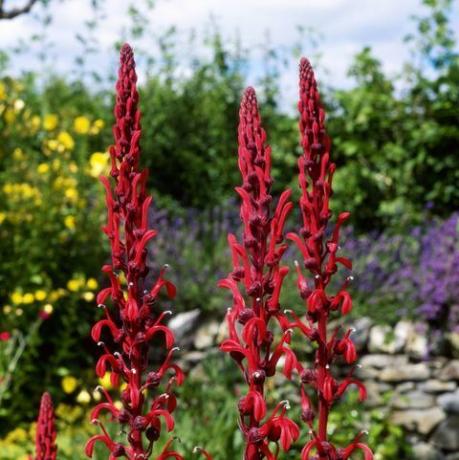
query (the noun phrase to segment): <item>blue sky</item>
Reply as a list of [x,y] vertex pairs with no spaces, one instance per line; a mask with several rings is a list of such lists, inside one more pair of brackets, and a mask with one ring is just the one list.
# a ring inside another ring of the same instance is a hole
[[[337,86],[348,86],[346,70],[355,54],[365,45],[370,45],[389,73],[394,74],[401,70],[402,63],[408,59],[407,48],[402,42],[403,37],[412,30],[411,15],[422,13],[419,0],[162,0],[156,0],[156,6],[148,15],[149,27],[155,32],[165,30],[172,25],[176,26],[180,37],[185,41],[191,29],[202,30],[209,26],[210,16],[215,19],[225,37],[232,38],[238,35],[244,47],[254,47],[262,42],[268,29],[271,43],[279,48],[286,47],[298,40],[297,26],[312,27],[321,34],[320,79],[324,82]],[[54,20],[49,29],[49,34],[55,43],[53,54],[53,67],[60,72],[68,72],[79,47],[75,35],[82,30],[83,21],[91,18],[90,0],[54,0]],[[103,73],[114,68],[117,59],[111,45],[122,36],[122,30],[127,27],[126,10],[129,2],[125,0],[105,0],[105,17],[97,31],[101,52],[89,63]],[[39,23],[29,15],[10,21],[1,21],[0,26],[0,48],[12,47],[22,38],[40,30]],[[296,88],[296,62],[282,73],[283,94],[290,95]],[[15,59],[12,66],[17,71],[39,67],[34,52]],[[259,51],[254,51],[250,72],[254,80],[261,67]],[[459,10],[456,6],[454,17],[455,27],[459,31]],[[6,5],[18,5],[26,0],[6,0]],[[304,53],[315,54],[304,39]],[[148,38],[133,45],[149,47]],[[139,72],[142,77],[142,65]],[[137,5],[143,0],[136,0]]]

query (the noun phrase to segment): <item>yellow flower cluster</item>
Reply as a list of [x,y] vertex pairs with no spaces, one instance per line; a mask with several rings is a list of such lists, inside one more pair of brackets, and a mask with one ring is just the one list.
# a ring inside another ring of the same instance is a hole
[[101,176],[102,174],[107,175],[109,171],[110,165],[110,158],[108,152],[94,152],[90,157],[89,161],[88,174],[93,177],[97,178]]
[[74,132],[80,135],[87,135],[89,134],[94,135],[98,134],[105,125],[103,120],[99,119],[95,120],[91,125],[91,121],[87,117],[83,116],[79,116],[74,119],[73,128]]
[[80,293],[82,299],[88,302],[92,302],[96,296],[93,291],[97,289],[98,285],[97,281],[93,277],[86,280],[83,276],[79,276],[72,279],[67,282],[67,287],[68,291],[76,293]]
[[39,189],[33,186],[28,183],[12,183],[8,182],[3,185],[3,192],[7,195],[9,195],[9,199],[16,203],[22,201],[27,201],[31,202],[35,204],[35,206],[40,206],[42,203],[42,195]]

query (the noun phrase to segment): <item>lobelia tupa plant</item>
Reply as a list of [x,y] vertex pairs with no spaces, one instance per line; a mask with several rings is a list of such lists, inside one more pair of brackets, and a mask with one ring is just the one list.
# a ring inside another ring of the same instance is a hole
[[[121,48],[119,77],[116,85],[115,122],[113,129],[115,144],[110,148],[112,185],[107,177],[100,177],[106,192],[108,220],[104,230],[110,241],[112,263],[101,268],[109,276],[110,286],[100,291],[97,297],[98,306],[104,310],[105,317],[97,322],[92,329],[92,337],[104,351],[97,362],[96,373],[101,379],[110,368],[111,383],[116,389],[123,383],[120,396],[121,406],[115,403],[108,392],[102,388],[105,399],[94,408],[91,415],[92,421],[100,426],[102,433],[94,436],[88,441],[85,449],[87,456],[92,457],[95,443],[102,441],[110,451],[110,459],[122,457],[139,460],[150,458],[154,444],[160,437],[163,422],[169,433],[174,427],[173,412],[176,406],[176,398],[173,392],[173,386],[182,384],[184,376],[178,365],[171,361],[175,350],[173,333],[162,321],[171,312],[160,312],[156,304],[163,287],[170,298],[174,298],[176,290],[173,284],[165,279],[166,266],[161,270],[157,279],[149,287],[146,278],[149,270],[145,263],[148,242],[156,235],[156,231],[148,228],[148,214],[152,198],[146,194],[147,170],[139,171],[139,142],[141,131],[134,57],[131,47],[126,44]],[[156,370],[150,370],[148,352],[151,341],[159,337],[165,345],[164,359]],[[103,411],[108,412],[111,421],[120,425],[127,438],[121,442],[112,439],[99,417]],[[166,444],[157,460],[164,460],[168,458],[183,459],[177,452],[169,450],[172,438]],[[108,308],[105,303],[110,296],[112,308]],[[101,338],[103,331],[108,337],[103,343]],[[165,387],[160,385],[166,379]]]
[[[294,319],[288,327],[299,329],[309,341],[315,342],[317,347],[312,368],[305,368],[297,361],[297,369],[301,377],[302,420],[309,426],[311,439],[302,450],[302,460],[348,460],[355,450],[361,449],[366,460],[374,458],[372,452],[361,440],[364,432],[359,433],[351,444],[344,448],[337,448],[329,441],[327,431],[328,416],[333,405],[352,383],[358,387],[361,401],[366,397],[365,386],[353,376],[354,366],[341,382],[332,374],[331,364],[340,356],[350,365],[356,361],[357,355],[351,336],[352,329],[342,333],[339,327],[328,333],[328,323],[333,313],[340,312],[344,316],[351,311],[352,301],[347,288],[353,277],[349,275],[335,295],[328,293],[327,287],[340,264],[350,271],[352,266],[350,259],[338,256],[340,228],[350,215],[347,211],[339,214],[333,230],[327,231],[330,224],[331,214],[329,203],[332,192],[332,180],[336,165],[330,161],[330,141],[325,128],[325,113],[321,105],[313,70],[309,62],[303,58],[300,64],[300,97],[298,107],[300,114],[299,126],[303,153],[298,161],[301,196],[299,204],[302,218],[302,226],[298,233],[287,233],[287,238],[295,242],[303,258],[303,264],[311,279],[307,280],[299,263],[295,263],[298,277],[297,281],[300,295],[306,307],[306,317],[304,321],[291,312]],[[308,388],[314,390],[316,405],[308,395]]]
[[[233,271],[224,279],[219,282],[219,286],[230,290],[233,298],[232,307],[228,309],[226,317],[230,337],[223,341],[220,348],[234,359],[241,370],[248,387],[247,393],[238,401],[239,425],[245,440],[244,460],[277,459],[279,454],[279,444],[285,452],[299,436],[299,428],[293,421],[286,417],[287,401],[280,402],[268,416],[265,394],[267,379],[273,377],[280,358],[285,357],[284,374],[290,379],[296,358],[289,347],[291,331],[284,327],[288,320],[278,304],[283,281],[288,271],[287,267],[280,265],[281,258],[288,246],[283,242],[283,230],[286,218],[291,210],[290,190],[284,191],[280,197],[274,212],[270,190],[272,184],[271,171],[271,149],[266,143],[266,134],[261,125],[255,92],[251,87],[245,91],[240,107],[238,135],[238,163],[243,183],[236,190],[242,200],[240,215],[243,225],[242,244],[231,233],[227,236],[232,255]],[[274,336],[273,328],[277,322],[283,334],[278,338]],[[274,451],[269,443],[275,443]]]
[[[40,405],[39,414],[37,422],[35,460],[56,460],[57,456],[56,436],[55,419],[52,400],[49,393],[45,392],[42,396]],[[32,456],[28,458],[32,460]]]

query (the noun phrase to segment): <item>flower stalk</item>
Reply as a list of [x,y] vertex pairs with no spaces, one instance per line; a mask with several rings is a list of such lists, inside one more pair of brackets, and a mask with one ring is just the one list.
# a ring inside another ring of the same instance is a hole
[[[300,96],[298,106],[300,114],[299,126],[303,153],[298,161],[301,196],[299,205],[303,224],[297,233],[289,233],[286,237],[295,243],[302,256],[303,267],[296,261],[298,288],[306,309],[305,321],[295,315],[288,326],[300,330],[305,337],[316,344],[316,352],[312,368],[305,368],[297,361],[297,368],[301,377],[302,420],[309,426],[311,439],[302,450],[302,460],[314,459],[325,460],[346,460],[357,450],[362,450],[366,460],[374,458],[371,451],[361,440],[364,433],[359,433],[351,444],[344,448],[337,448],[329,440],[327,431],[329,414],[333,407],[350,385],[357,385],[361,401],[367,396],[364,385],[353,376],[354,367],[344,380],[340,381],[332,374],[332,365],[340,356],[348,365],[353,365],[357,359],[357,354],[351,338],[352,329],[343,332],[339,327],[330,333],[328,325],[331,315],[346,315],[352,310],[352,299],[347,289],[353,277],[349,275],[336,293],[330,294],[329,283],[340,265],[351,271],[352,265],[350,260],[339,255],[340,229],[351,213],[341,211],[331,232],[328,231],[332,214],[330,208],[330,199],[332,195],[332,181],[336,166],[330,159],[331,143],[325,129],[325,113],[320,103],[320,98],[312,67],[307,59],[302,59],[300,66]],[[307,394],[310,389],[318,403],[314,406],[311,399]]]
[[[287,246],[283,241],[283,230],[286,219],[293,206],[289,200],[291,192],[287,190],[282,193],[274,210],[270,191],[272,183],[271,170],[271,149],[266,143],[266,134],[262,126],[255,91],[249,87],[245,92],[240,106],[238,136],[238,164],[243,184],[235,189],[241,199],[240,215],[243,225],[242,243],[238,241],[235,235],[229,233],[228,240],[232,255],[233,271],[224,279],[219,282],[219,286],[231,290],[233,303],[226,316],[229,333],[229,338],[223,341],[220,348],[234,359],[241,370],[248,388],[246,393],[239,401],[239,425],[245,440],[244,460],[278,459],[279,445],[286,452],[298,437],[299,431],[297,425],[286,416],[287,401],[280,402],[269,415],[266,402],[266,381],[274,376],[280,358],[285,357],[284,373],[287,378],[291,377],[295,357],[289,347],[291,331],[282,327],[287,320],[278,303],[283,281],[289,269],[280,263]],[[279,324],[281,333],[277,338],[274,333],[275,322]],[[275,443],[274,451],[269,443]]]
[[56,438],[57,434],[55,424],[55,418],[52,400],[49,393],[45,392],[42,396],[40,405],[39,414],[37,422],[36,441],[35,460],[56,460],[57,454]]
[[[182,370],[173,361],[175,351],[174,334],[163,322],[170,312],[160,312],[157,304],[162,290],[170,298],[174,298],[176,291],[175,286],[165,278],[167,265],[161,270],[156,280],[151,285],[145,280],[149,270],[146,264],[147,246],[157,233],[148,227],[148,213],[152,199],[146,192],[148,171],[139,169],[141,125],[138,105],[139,97],[136,85],[137,80],[133,51],[127,43],[121,48],[119,76],[116,86],[115,123],[113,130],[115,143],[110,149],[112,182],[106,177],[100,178],[105,188],[108,220],[103,230],[109,239],[111,248],[111,263],[103,266],[102,271],[109,277],[110,286],[98,292],[97,301],[105,316],[92,327],[92,338],[99,345],[103,352],[97,363],[96,372],[101,379],[109,370],[112,386],[120,389],[120,404],[113,400],[108,392],[101,388],[105,400],[94,408],[91,415],[92,422],[100,426],[101,433],[91,437],[86,446],[86,455],[92,457],[95,443],[102,442],[110,452],[110,459],[122,457],[139,460],[150,458],[154,444],[159,438],[164,427],[169,433],[174,427],[173,412],[176,406],[176,398],[173,392],[174,385],[181,385],[184,378]],[[164,358],[155,370],[151,370],[148,355],[149,347],[153,339],[159,339],[163,344]],[[125,438],[121,441],[113,439],[100,419],[101,413],[107,413],[111,421],[121,425]],[[180,455],[168,448],[171,442],[167,442],[160,457],[182,459]],[[108,299],[111,307],[105,305]]]

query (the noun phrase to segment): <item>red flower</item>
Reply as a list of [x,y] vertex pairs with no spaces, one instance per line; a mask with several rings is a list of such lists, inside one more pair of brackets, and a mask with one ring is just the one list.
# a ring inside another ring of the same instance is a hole
[[[102,378],[107,371],[111,371],[111,384],[117,388],[123,381],[126,385],[120,396],[122,408],[116,407],[108,393],[103,389],[105,400],[95,407],[91,415],[93,422],[99,425],[102,433],[94,436],[87,442],[86,453],[91,458],[96,442],[104,443],[110,452],[110,459],[125,457],[132,459],[149,459],[154,444],[159,438],[163,428],[170,432],[174,427],[173,413],[176,406],[176,398],[173,392],[173,386],[182,384],[184,376],[178,365],[172,362],[174,347],[174,334],[163,322],[169,312],[162,313],[155,308],[162,291],[172,299],[175,295],[175,286],[165,278],[165,267],[151,287],[147,288],[146,279],[148,268],[145,261],[148,247],[157,232],[148,228],[148,214],[152,198],[146,194],[147,171],[139,171],[139,141],[141,133],[135,66],[132,49],[126,44],[121,48],[119,77],[116,85],[115,124],[113,128],[115,143],[110,149],[112,184],[107,177],[100,177],[106,193],[107,223],[103,230],[110,240],[112,264],[103,266],[102,271],[108,275],[110,285],[99,292],[97,301],[105,316],[92,327],[91,336],[103,351],[96,364],[96,374]],[[162,340],[166,356],[158,368],[149,372],[148,349],[151,341],[158,338]],[[111,421],[123,425],[122,431],[126,433],[126,441],[115,442],[98,418],[101,412],[108,412],[111,416]],[[168,441],[159,459],[169,458],[182,459],[180,455],[170,450]],[[125,287],[122,282],[122,277],[128,280]],[[111,307],[104,305],[109,299]]]
[[57,435],[55,426],[53,405],[49,393],[45,392],[42,396],[40,406],[39,414],[37,422],[36,441],[36,451],[35,460],[56,460],[57,456],[56,435]]
[[[367,396],[363,384],[352,376],[352,369],[347,378],[340,382],[333,375],[331,367],[337,356],[341,354],[349,365],[357,361],[357,353],[350,336],[351,330],[341,336],[339,328],[329,335],[327,325],[333,312],[338,311],[344,316],[352,310],[352,300],[347,288],[351,278],[347,279],[335,295],[329,293],[329,283],[340,265],[351,271],[352,265],[350,260],[339,255],[339,239],[341,225],[351,216],[347,211],[339,214],[330,236],[328,230],[332,213],[328,204],[332,193],[332,180],[336,165],[330,161],[330,141],[325,130],[325,113],[320,104],[320,99],[312,68],[307,59],[302,59],[300,66],[300,99],[298,105],[300,116],[299,124],[303,153],[298,161],[301,196],[299,204],[302,221],[302,225],[298,232],[291,232],[287,236],[297,247],[303,259],[303,266],[309,274],[309,279],[304,275],[299,263],[296,263],[299,293],[305,307],[305,321],[290,312],[294,320],[289,323],[291,328],[300,330],[305,337],[317,343],[317,348],[313,370],[303,370],[301,363],[295,364],[301,376],[302,419],[311,428],[312,438],[302,449],[302,460],[317,458],[325,460],[346,460],[355,449],[362,449],[366,459],[372,458],[370,449],[359,441],[344,450],[337,449],[328,439],[327,428],[329,413],[335,401],[340,398],[350,385],[357,385],[361,400]],[[311,390],[316,394],[318,401],[317,407],[313,407],[306,391]],[[313,430],[315,418],[317,421],[317,431]],[[317,452],[317,456],[311,457],[311,451]]]
[[0,341],[4,341],[5,342],[10,340],[11,338],[11,333],[7,331],[2,331],[4,332],[0,332]]
[[[292,207],[289,189],[282,193],[275,208],[272,204],[273,198],[270,193],[272,181],[271,174],[271,149],[266,143],[266,134],[261,125],[255,92],[251,87],[245,91],[240,107],[238,137],[239,142],[238,163],[242,178],[242,186],[235,188],[241,199],[240,215],[243,223],[242,243],[233,235],[227,235],[232,257],[233,269],[226,279],[221,280],[218,284],[232,293],[233,304],[226,317],[230,337],[223,341],[220,348],[234,359],[241,370],[249,388],[247,394],[240,399],[238,406],[240,427],[246,441],[245,460],[277,459],[278,447],[273,454],[270,442],[279,443],[284,450],[288,450],[293,440],[298,438],[299,430],[295,423],[286,417],[284,404],[280,417],[275,415],[279,408],[266,421],[265,381],[275,374],[278,361],[285,356],[284,373],[289,379],[298,366],[296,357],[288,346],[291,334],[289,327],[290,322],[280,307],[279,301],[281,290],[288,268],[279,264],[287,247],[283,240],[283,232],[285,221]],[[284,331],[279,338],[274,337],[273,327],[276,321]]]

